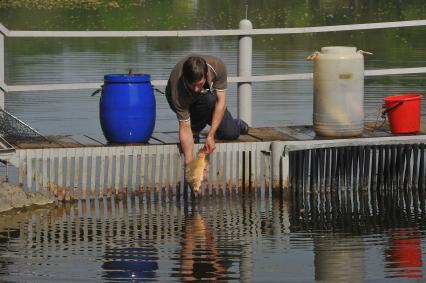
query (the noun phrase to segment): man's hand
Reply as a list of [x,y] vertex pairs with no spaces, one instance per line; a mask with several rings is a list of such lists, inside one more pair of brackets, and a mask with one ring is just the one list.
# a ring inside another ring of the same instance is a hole
[[215,143],[214,137],[213,137],[209,135],[206,140],[205,143],[206,154],[211,154],[214,150],[216,148]]

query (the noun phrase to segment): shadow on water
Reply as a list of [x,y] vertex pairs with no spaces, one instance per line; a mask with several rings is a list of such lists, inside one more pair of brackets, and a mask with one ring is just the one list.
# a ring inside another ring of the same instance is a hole
[[[0,227],[0,280],[38,282],[48,280],[68,281],[101,280],[108,282],[132,281],[190,281],[205,280],[228,281],[279,281],[284,273],[290,278],[306,281],[321,280],[343,281],[349,278],[362,280],[379,277],[406,278],[422,278],[423,269],[421,244],[426,221],[424,213],[417,213],[400,206],[400,202],[393,199],[386,199],[381,210],[374,213],[369,210],[356,211],[339,203],[339,210],[330,211],[298,207],[296,202],[287,199],[281,194],[268,195],[255,193],[223,195],[214,195],[196,199],[187,198],[182,200],[162,201],[135,196],[120,200],[115,199],[59,204],[56,208],[22,212],[18,214],[3,215]],[[371,262],[375,265],[384,267],[372,270],[367,267]],[[313,271],[308,267],[313,257],[314,261]]]

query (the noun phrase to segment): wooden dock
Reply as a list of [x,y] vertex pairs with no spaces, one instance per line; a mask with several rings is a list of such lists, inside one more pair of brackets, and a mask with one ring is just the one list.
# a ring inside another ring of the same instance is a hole
[[[312,126],[298,126],[251,128],[248,135],[244,135],[234,141],[217,141],[215,152],[209,156],[210,162],[208,185],[205,189],[205,194],[240,193],[248,191],[257,191],[267,194],[275,189],[282,190],[292,185],[291,181],[302,173],[294,168],[301,168],[306,174],[303,178],[311,178],[307,185],[321,183],[320,176],[329,176],[331,167],[341,173],[342,167],[359,177],[358,171],[371,168],[368,178],[363,180],[367,185],[374,180],[383,168],[382,163],[386,163],[387,168],[402,162],[404,168],[410,167],[409,173],[411,180],[415,177],[417,184],[424,185],[424,167],[426,136],[426,121],[423,119],[420,133],[408,135],[393,135],[386,124],[378,124],[374,122],[366,122],[363,134],[359,137],[336,139],[325,138],[316,136]],[[160,198],[169,199],[186,195],[187,189],[184,181],[183,160],[179,146],[176,132],[154,133],[148,144],[105,144],[87,136],[83,139],[70,136],[48,136],[7,142],[14,147],[0,154],[1,158],[11,168],[7,171],[10,182],[18,184],[28,191],[45,191],[58,200],[66,200],[109,197],[113,195],[121,196],[130,193],[154,193]],[[202,140],[193,150],[197,150],[203,146]],[[356,160],[350,155],[356,152]],[[330,168],[321,167],[321,162]],[[393,147],[407,145],[401,149]],[[351,166],[347,166],[349,159]]]
[[[314,131],[313,126],[284,126],[280,127],[268,127],[250,128],[248,135],[241,135],[237,140],[229,141],[217,141],[217,143],[259,142],[286,141],[309,141],[332,140],[339,141],[339,139],[317,136]],[[49,135],[44,137],[18,140],[11,144],[17,149],[63,148],[86,147],[117,146],[124,146],[121,144],[109,144],[91,137],[87,136],[78,137],[69,135]],[[422,120],[420,131],[418,133],[402,135],[396,135],[392,134],[387,123],[374,121],[365,121],[364,130],[361,136],[346,138],[344,139],[355,139],[353,140],[386,137],[405,137],[426,135],[426,118]],[[179,143],[178,132],[155,132],[147,144],[136,143],[127,145],[133,146],[142,145],[167,145]],[[201,134],[201,143],[205,137]]]

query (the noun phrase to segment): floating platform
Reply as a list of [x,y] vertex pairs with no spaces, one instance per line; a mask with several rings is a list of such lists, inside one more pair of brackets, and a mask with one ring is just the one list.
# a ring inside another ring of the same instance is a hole
[[[280,127],[268,127],[250,128],[248,135],[241,135],[237,140],[227,141],[222,141],[218,140],[217,143],[259,142],[286,141],[305,141],[334,140],[337,142],[342,139],[337,139],[318,136],[314,133],[313,126],[284,126]],[[21,149],[61,148],[89,147],[112,146],[124,146],[121,144],[109,144],[89,136],[55,135],[49,135],[43,137],[18,139],[10,143],[15,149]],[[364,129],[362,135],[343,139],[351,139],[357,140],[370,138],[391,137],[405,137],[426,135],[426,119],[422,119],[420,131],[418,133],[402,135],[396,135],[392,134],[387,123],[376,121],[369,121],[365,122]],[[128,146],[147,145],[167,145],[179,143],[178,132],[155,132],[146,144],[137,143],[131,144],[127,144]],[[201,134],[201,142],[204,140]]]
[[[276,190],[282,190],[294,186],[301,186],[301,190],[314,192],[319,191],[311,186],[322,184],[321,178],[335,178],[353,179],[362,177],[363,189],[389,175],[389,168],[398,167],[398,183],[405,182],[404,176],[417,186],[425,186],[426,121],[423,120],[420,133],[408,135],[393,135],[385,123],[366,122],[363,134],[359,137],[339,139],[324,138],[316,136],[311,126],[299,126],[251,128],[248,135],[243,135],[236,141],[218,141],[214,153],[209,156],[210,168],[204,193],[209,194],[256,191],[266,194]],[[53,199],[68,201],[74,199],[101,198],[131,194],[148,194],[153,193],[160,198],[169,199],[189,194],[184,178],[184,170],[182,154],[178,142],[178,132],[155,133],[147,144],[105,144],[90,137],[56,136],[48,136],[10,141],[5,141],[5,145],[10,144],[12,149],[5,148],[0,158],[11,168],[7,171],[10,182],[18,184],[28,191],[47,191]],[[202,142],[195,145],[194,151],[204,146]],[[303,187],[296,179],[305,179]]]

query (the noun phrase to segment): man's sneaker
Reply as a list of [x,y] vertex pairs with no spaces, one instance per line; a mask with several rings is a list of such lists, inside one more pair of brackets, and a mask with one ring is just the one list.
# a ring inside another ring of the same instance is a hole
[[240,134],[244,134],[242,135],[248,134],[249,130],[249,128],[248,124],[244,121],[240,119],[234,119],[236,123],[240,130]]

